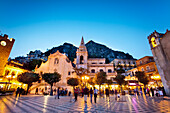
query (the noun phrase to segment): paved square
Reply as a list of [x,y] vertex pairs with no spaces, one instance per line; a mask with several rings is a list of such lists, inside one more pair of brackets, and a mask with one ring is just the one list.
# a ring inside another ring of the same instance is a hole
[[13,97],[15,96],[1,96],[0,99],[0,113],[154,113],[170,113],[170,100],[169,98],[165,98],[155,97],[156,98],[145,96],[128,96],[130,95],[123,96],[119,102],[115,100],[115,96],[110,96],[110,101],[105,98],[97,98],[97,103],[92,102],[91,104],[89,96],[87,103],[84,103],[84,98],[78,97],[78,101],[76,102],[70,102],[70,97],[66,97],[64,96],[59,99],[54,99],[54,96],[38,96],[28,95],[30,96],[25,96],[18,98],[20,99]]

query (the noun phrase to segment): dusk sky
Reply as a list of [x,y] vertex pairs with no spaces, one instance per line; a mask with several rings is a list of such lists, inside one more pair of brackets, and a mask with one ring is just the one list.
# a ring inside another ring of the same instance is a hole
[[165,33],[166,29],[170,29],[170,0],[0,0],[0,31],[4,34],[8,34],[10,38],[14,38],[16,40],[11,53],[10,57],[22,56],[28,54],[32,50],[40,50],[44,52],[48,49],[61,45],[65,42],[71,43],[78,47],[83,36],[86,44],[90,40],[103,44],[112,49],[122,51],[131,54],[133,57],[138,59],[144,56],[152,56],[147,37],[149,35],[155,30],[161,33]]

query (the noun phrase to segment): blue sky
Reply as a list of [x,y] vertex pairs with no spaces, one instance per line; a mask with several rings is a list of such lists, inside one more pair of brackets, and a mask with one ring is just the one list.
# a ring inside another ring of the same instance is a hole
[[0,0],[0,30],[2,34],[8,34],[10,38],[14,38],[16,41],[11,52],[10,57],[22,56],[27,54],[30,50],[34,50],[38,49],[44,51],[63,44],[64,42],[68,42],[74,44],[75,46],[79,46],[82,35],[87,43],[91,39],[92,40],[99,43],[104,44],[110,48],[117,50],[123,51],[132,55],[137,59],[147,55],[152,55],[147,39],[147,36],[151,34],[155,30],[162,33],[166,33],[166,29],[170,29],[170,1],[166,0],[101,0]]

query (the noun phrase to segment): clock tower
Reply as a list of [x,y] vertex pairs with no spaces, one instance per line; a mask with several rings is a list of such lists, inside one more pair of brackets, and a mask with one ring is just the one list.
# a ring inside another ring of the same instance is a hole
[[80,45],[78,49],[77,48],[76,56],[77,54],[76,62],[77,68],[82,68],[87,69],[87,65],[88,53],[86,47],[84,43],[84,41],[83,37],[82,37]]
[[7,64],[8,58],[9,56],[12,48],[15,41],[15,39],[11,38],[9,40],[8,35],[5,34],[4,36],[0,35],[0,76],[2,76],[5,66],[6,62]]

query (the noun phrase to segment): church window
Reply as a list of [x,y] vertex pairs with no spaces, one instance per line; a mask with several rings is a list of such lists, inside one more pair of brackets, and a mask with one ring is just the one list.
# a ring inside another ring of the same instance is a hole
[[69,70],[68,75],[70,75],[70,71]]
[[92,64],[97,64],[94,62],[92,62]]
[[80,64],[83,64],[83,56],[80,56]]
[[112,73],[112,70],[110,69],[108,69],[108,73]]
[[54,64],[58,64],[59,63],[59,59],[57,58],[55,58],[54,63]]
[[100,72],[103,72],[103,69],[100,69]]
[[142,71],[144,71],[144,68],[141,68]]
[[103,64],[101,61],[99,64]]
[[140,64],[142,64],[142,61],[140,61]]
[[95,73],[95,70],[93,69],[92,68],[91,73]]

